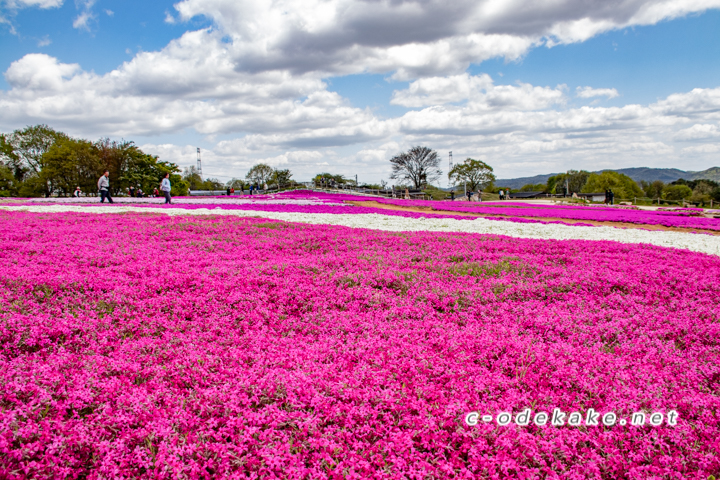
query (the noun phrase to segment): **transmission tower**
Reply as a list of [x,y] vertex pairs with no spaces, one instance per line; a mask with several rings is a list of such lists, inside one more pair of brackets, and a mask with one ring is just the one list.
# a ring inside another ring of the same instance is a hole
[[[449,154],[449,165],[448,176],[451,171],[452,171],[453,167],[453,158],[452,151],[450,151]],[[449,182],[448,186],[452,186],[450,184],[450,179]]]
[[201,155],[200,149],[201,148],[197,147],[197,172],[201,179],[203,178],[202,172]]

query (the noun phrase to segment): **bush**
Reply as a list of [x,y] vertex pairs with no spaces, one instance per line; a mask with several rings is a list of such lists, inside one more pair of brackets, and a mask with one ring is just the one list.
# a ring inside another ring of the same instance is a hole
[[692,196],[693,192],[689,186],[683,185],[669,185],[663,188],[662,195],[662,199],[678,201],[688,199]]
[[590,175],[587,182],[582,190],[585,193],[597,193],[606,191],[608,189],[612,190],[616,198],[626,198],[641,197],[645,194],[635,181],[626,175],[613,171],[604,171],[600,173],[594,173]]

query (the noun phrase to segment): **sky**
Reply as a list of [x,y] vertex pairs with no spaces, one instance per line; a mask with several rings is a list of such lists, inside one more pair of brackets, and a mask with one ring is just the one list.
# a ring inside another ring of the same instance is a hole
[[437,150],[446,175],[450,150],[456,163],[467,158],[483,159],[501,179],[581,169],[591,170],[648,166],[698,171],[720,164],[720,0],[301,0],[182,0],[178,2],[121,0],[0,0],[0,131],[6,133],[40,122],[79,138],[132,140],[146,152],[185,167],[196,164],[196,148],[201,147],[204,175],[224,181],[244,177],[251,166],[260,162],[291,170],[295,179],[303,182],[323,171],[357,178],[362,183],[392,182],[389,158],[419,144]]

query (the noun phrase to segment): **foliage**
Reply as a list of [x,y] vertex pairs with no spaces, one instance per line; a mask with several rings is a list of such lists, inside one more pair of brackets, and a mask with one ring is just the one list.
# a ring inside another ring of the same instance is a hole
[[426,147],[416,146],[404,153],[397,155],[390,160],[392,169],[391,179],[397,179],[410,182],[416,190],[438,179],[442,173],[439,167],[440,161],[437,152]]
[[258,187],[262,189],[266,183],[268,183],[271,181],[274,170],[273,168],[263,163],[260,163],[253,166],[248,172],[245,178],[252,183],[258,185]]
[[636,182],[627,175],[613,171],[607,170],[600,173],[594,173],[590,174],[585,185],[581,191],[585,193],[599,193],[604,192],[609,189],[613,192],[616,198],[625,198],[642,197],[644,193]]
[[546,185],[545,190],[547,193],[556,194],[563,194],[570,195],[573,193],[580,193],[587,182],[591,172],[584,171],[570,170],[567,173],[556,175],[549,178]]
[[203,180],[195,166],[185,167],[183,171],[182,179],[187,185],[187,190],[194,190],[207,191],[222,190],[226,189],[226,185],[222,184],[218,179],[209,179]]
[[[145,154],[133,142],[127,141],[118,142],[103,138],[94,143],[84,139],[76,139],[43,125],[37,125],[7,134],[0,134],[0,163],[11,171],[13,179],[11,183],[4,170],[0,176],[0,191],[27,197],[43,195],[70,195],[78,185],[84,194],[96,194],[98,180],[105,170],[110,171],[110,189],[115,195],[126,192],[131,185],[148,193],[158,186],[165,173],[171,173],[172,195],[185,195],[187,186],[178,174],[180,170],[174,163],[161,161],[155,156]],[[9,189],[3,188],[7,183],[12,185]]]
[[97,146],[86,140],[78,140],[70,138],[62,138],[57,140],[42,157],[43,167],[39,177],[44,180],[46,184],[52,184],[54,192],[62,196],[70,196],[78,185],[84,193],[95,192],[97,188],[97,180],[103,174],[104,166],[98,152]]
[[315,186],[319,187],[325,185],[344,185],[350,183],[354,183],[354,180],[350,180],[341,175],[337,174],[332,174],[325,172],[316,175],[312,180]]
[[233,178],[225,184],[227,188],[232,188],[236,190],[244,190],[245,184],[243,180],[237,178]]
[[527,184],[520,188],[519,192],[546,192],[547,188],[547,184]]
[[3,164],[0,164],[0,197],[9,197],[18,195],[18,183],[15,178],[11,169],[11,168]]
[[443,200],[450,197],[450,193],[431,185],[428,185],[424,190],[425,194],[430,196],[434,200]]
[[270,180],[272,184],[276,185],[278,189],[288,187],[292,185],[292,172],[288,169],[275,169],[273,172]]
[[668,185],[664,187],[662,194],[662,199],[678,201],[690,198],[692,195],[692,190],[689,186],[685,185]]
[[492,167],[482,161],[468,158],[464,162],[456,164],[449,173],[448,177],[452,183],[458,185],[467,181],[467,186],[469,190],[475,191],[480,188],[483,188],[495,180]]
[[644,192],[646,197],[653,199],[661,198],[662,192],[665,185],[663,181],[658,180],[651,182],[641,181],[641,187]]

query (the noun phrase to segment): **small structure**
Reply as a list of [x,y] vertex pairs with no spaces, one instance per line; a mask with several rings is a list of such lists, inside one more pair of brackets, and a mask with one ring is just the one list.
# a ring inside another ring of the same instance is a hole
[[577,193],[577,197],[583,198],[589,201],[596,202],[604,202],[605,200],[605,193]]
[[545,193],[543,192],[512,192],[508,195],[510,199],[531,199],[538,198],[545,195]]

